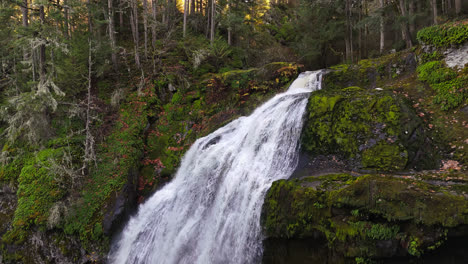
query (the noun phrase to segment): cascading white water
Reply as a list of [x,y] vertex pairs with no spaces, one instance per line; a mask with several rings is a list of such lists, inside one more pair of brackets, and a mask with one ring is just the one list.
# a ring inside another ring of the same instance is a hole
[[250,116],[237,119],[207,136],[197,140],[185,155],[174,179],[141,205],[136,216],[129,221],[120,239],[109,255],[110,263],[143,264],[151,264],[155,263],[168,264],[185,263],[189,264],[232,263],[253,263],[260,262],[262,254],[262,236],[260,222],[260,215],[265,193],[275,180],[289,178],[298,163],[298,143],[303,123],[303,117],[310,92],[321,88],[321,71],[303,73],[294,81],[287,92],[277,95],[255,110]]

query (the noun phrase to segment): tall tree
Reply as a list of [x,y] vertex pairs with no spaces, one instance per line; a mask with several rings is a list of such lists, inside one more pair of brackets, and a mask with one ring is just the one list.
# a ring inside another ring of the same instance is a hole
[[145,60],[148,56],[148,21],[147,23],[148,7],[147,0],[143,0],[143,14],[144,32],[144,50]]
[[[39,48],[39,68],[40,86],[44,85],[46,81],[46,51],[45,40],[42,40],[40,45]],[[39,12],[41,28],[41,33],[42,35],[45,32],[43,32],[45,21],[45,14],[44,5],[41,4],[39,7]],[[41,39],[43,36],[41,35],[41,36]]]
[[408,48],[412,47],[412,42],[409,28],[408,21],[408,11],[406,5],[405,0],[399,0],[399,5],[401,17],[400,21],[401,21],[400,25],[402,34],[402,37],[406,44],[407,49]]
[[435,25],[439,24],[438,23],[437,19],[438,15],[437,0],[432,0],[432,4],[433,16],[433,24]]
[[461,0],[455,0],[455,12],[457,15],[461,14],[462,2]]
[[183,24],[183,36],[185,39],[186,35],[187,19],[187,14],[189,11],[189,0],[184,0],[184,7]]
[[157,16],[157,0],[152,0],[152,36],[152,45],[154,50],[156,47],[156,41],[157,37],[156,34]]
[[116,47],[115,30],[114,15],[113,0],[108,0],[108,13],[109,33],[109,37],[112,51],[111,52],[111,57],[114,70],[117,70],[117,62]]
[[141,68],[139,52],[139,40],[138,19],[138,11],[137,0],[130,0],[130,22],[131,28],[134,44],[134,49],[135,63],[138,68]]
[[381,54],[384,52],[385,44],[385,14],[384,10],[385,6],[385,0],[380,0],[381,17],[380,18],[380,52]]
[[212,44],[214,43],[215,33],[215,25],[216,7],[216,2],[215,0],[211,0],[211,20],[210,37],[210,43]]

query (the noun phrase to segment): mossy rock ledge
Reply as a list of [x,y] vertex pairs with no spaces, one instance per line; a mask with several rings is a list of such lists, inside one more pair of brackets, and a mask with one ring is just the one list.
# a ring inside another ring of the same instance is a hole
[[[468,202],[463,191],[456,191],[464,188],[455,188],[433,184],[429,181],[410,177],[373,175],[352,176],[351,174],[331,174],[318,177],[307,177],[300,179],[275,181],[267,194],[263,208],[261,221],[266,235],[265,246],[264,263],[292,263],[290,259],[285,262],[278,260],[278,252],[282,250],[294,257],[299,253],[293,251],[301,248],[296,245],[287,247],[284,243],[301,244],[297,241],[303,241],[302,246],[315,243],[327,248],[324,254],[310,253],[320,248],[308,249],[303,255],[304,259],[320,258],[323,263],[355,263],[348,261],[364,258],[378,259],[398,256],[419,257],[436,249],[444,243],[448,238],[468,236]],[[467,181],[459,181],[457,186],[466,186]],[[299,261],[293,263],[308,263]]]
[[432,169],[438,166],[436,153],[433,149],[430,137],[424,129],[423,122],[403,98],[387,91],[372,89],[364,89],[357,87],[349,87],[342,89],[327,89],[312,93],[308,103],[307,118],[303,131],[302,140],[302,150],[311,157],[322,155],[335,155],[345,161],[349,169],[367,172],[396,171],[411,169]]

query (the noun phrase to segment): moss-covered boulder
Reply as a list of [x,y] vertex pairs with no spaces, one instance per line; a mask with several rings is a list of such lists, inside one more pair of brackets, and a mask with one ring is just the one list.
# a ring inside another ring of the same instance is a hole
[[430,141],[423,128],[422,121],[404,100],[391,93],[380,90],[366,90],[355,86],[342,89],[326,89],[313,93],[309,100],[306,125],[303,130],[302,145],[304,150],[311,155],[323,155],[336,154],[349,161],[350,165],[353,169],[380,171],[396,171],[408,168],[421,169],[432,168],[436,166],[436,160],[430,145]]
[[380,87],[393,81],[398,78],[406,76],[414,72],[417,65],[417,57],[412,51],[407,50],[400,52],[391,54],[377,58],[361,60],[355,64],[341,64],[330,67],[329,73],[323,77],[323,86],[327,89],[340,89],[344,87],[355,86],[370,88]]
[[[268,239],[313,239],[318,240],[325,238],[330,250],[346,257],[366,257],[375,258],[410,255],[419,256],[440,246],[450,235],[457,231],[457,235],[468,235],[466,227],[468,223],[468,201],[464,196],[464,192],[454,186],[467,186],[466,177],[456,184],[437,185],[423,180],[405,177],[372,175],[354,176],[347,174],[331,174],[318,177],[310,177],[299,180],[282,180],[274,182],[265,199],[261,220]],[[465,227],[464,234],[459,232]]]

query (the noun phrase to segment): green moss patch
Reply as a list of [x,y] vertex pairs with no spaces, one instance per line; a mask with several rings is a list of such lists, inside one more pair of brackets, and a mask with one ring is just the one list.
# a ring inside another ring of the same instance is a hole
[[422,121],[412,110],[405,106],[405,102],[392,94],[382,91],[374,91],[364,90],[357,87],[349,87],[341,90],[324,90],[313,93],[309,99],[307,121],[303,131],[302,146],[309,153],[313,155],[322,155],[337,154],[353,161],[358,168],[382,171],[391,171],[402,170],[415,158],[417,149],[421,147],[425,135],[420,128]]
[[453,22],[424,28],[417,33],[417,40],[425,44],[433,45],[439,48],[443,47],[447,47],[451,45],[458,45],[468,41],[468,21],[461,21],[457,22]]
[[[262,214],[262,222],[266,235],[270,238],[310,238],[320,236],[327,238],[329,247],[348,257],[387,257],[399,250],[403,250],[412,255],[418,255],[436,248],[446,239],[447,230],[468,224],[468,202],[463,195],[455,195],[448,192],[445,188],[421,181],[388,176],[367,175],[356,177],[346,174],[333,174],[317,177],[311,177],[298,180],[282,180],[274,182],[266,196]],[[388,241],[386,248],[378,241]]]

